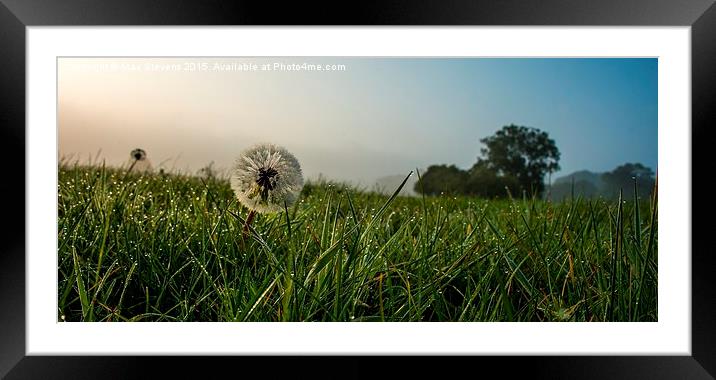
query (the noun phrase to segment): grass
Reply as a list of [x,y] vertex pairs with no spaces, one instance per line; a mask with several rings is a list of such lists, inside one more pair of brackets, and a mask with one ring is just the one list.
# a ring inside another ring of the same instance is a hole
[[488,200],[448,196],[413,198],[370,193],[327,182],[306,184],[298,202],[282,213],[256,216],[246,240],[241,234],[248,211],[237,203],[226,179],[205,179],[175,174],[138,174],[115,168],[62,164],[59,169],[58,200],[58,320],[73,321],[657,321],[657,199],[639,199],[635,190],[621,201],[575,199],[555,204],[535,199]]

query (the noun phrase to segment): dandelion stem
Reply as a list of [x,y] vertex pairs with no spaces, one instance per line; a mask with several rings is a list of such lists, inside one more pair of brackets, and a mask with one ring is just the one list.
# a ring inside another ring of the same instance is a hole
[[250,226],[253,221],[256,214],[256,210],[250,210],[250,211],[245,221],[243,229],[243,235],[244,240],[248,237],[250,229]]
[[131,172],[133,168],[137,162],[136,158],[132,163],[127,171],[127,173]]

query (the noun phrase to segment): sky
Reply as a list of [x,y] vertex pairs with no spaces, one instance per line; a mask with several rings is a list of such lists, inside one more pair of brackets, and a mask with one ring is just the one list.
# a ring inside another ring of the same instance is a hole
[[368,185],[381,177],[402,174],[434,164],[453,164],[468,170],[480,155],[481,139],[512,123],[546,131],[561,151],[560,171],[553,174],[553,179],[579,170],[608,171],[626,162],[639,162],[657,171],[658,60],[654,58],[459,58],[271,57],[261,58],[58,58],[58,157],[82,163],[98,159],[110,165],[126,164],[133,148],[144,148],[153,167],[193,172],[213,162],[214,168],[228,169],[244,148],[267,141],[285,147],[297,157],[306,178],[323,177]]

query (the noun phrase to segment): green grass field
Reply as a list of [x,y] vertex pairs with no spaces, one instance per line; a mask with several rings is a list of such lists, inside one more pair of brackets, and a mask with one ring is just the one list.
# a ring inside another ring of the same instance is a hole
[[256,216],[248,236],[241,234],[248,211],[237,203],[226,179],[208,179],[172,174],[127,174],[126,170],[62,164],[59,169],[58,200],[58,320],[73,321],[657,321],[657,226],[656,199],[635,200],[634,189],[624,189],[624,202],[576,199],[560,203],[531,199],[487,200],[448,196],[417,198],[395,197],[358,191],[338,184],[307,183],[298,201],[284,213]]

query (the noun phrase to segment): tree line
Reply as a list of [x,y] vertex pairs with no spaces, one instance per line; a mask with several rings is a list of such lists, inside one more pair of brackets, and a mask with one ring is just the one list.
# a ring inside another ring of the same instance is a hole
[[561,181],[550,188],[545,185],[545,176],[559,170],[560,153],[554,140],[545,132],[535,128],[510,124],[502,128],[493,135],[480,140],[483,146],[475,164],[468,170],[461,169],[454,165],[432,165],[421,175],[414,188],[415,192],[427,195],[436,195],[443,194],[476,196],[486,198],[500,198],[512,195],[520,196],[524,194],[529,196],[548,197],[560,200],[570,195],[613,197],[621,189],[633,189],[635,181],[642,196],[650,193],[655,183],[653,171],[639,163],[626,163],[604,174],[591,173],[592,177],[574,179],[570,182]]

